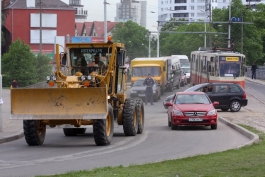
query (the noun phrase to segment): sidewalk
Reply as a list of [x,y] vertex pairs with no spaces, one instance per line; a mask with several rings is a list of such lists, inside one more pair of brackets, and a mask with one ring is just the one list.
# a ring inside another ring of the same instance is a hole
[[0,144],[6,142],[12,141],[20,138],[24,136],[23,131],[23,121],[21,120],[10,120],[11,107],[10,98],[10,90],[8,89],[3,89],[2,92],[3,104],[0,105],[0,107],[2,114],[0,118],[0,130],[3,130],[1,131],[0,132]]
[[[8,89],[4,89],[2,90],[3,100],[3,104],[1,105],[0,106],[2,113],[0,120],[0,124],[2,131],[0,131],[0,144],[2,143],[11,141],[24,137],[23,130],[23,121],[21,120],[10,120],[11,109],[10,98],[10,90]],[[256,79],[256,80],[246,77],[246,80],[264,85],[265,85],[265,81],[260,80]]]

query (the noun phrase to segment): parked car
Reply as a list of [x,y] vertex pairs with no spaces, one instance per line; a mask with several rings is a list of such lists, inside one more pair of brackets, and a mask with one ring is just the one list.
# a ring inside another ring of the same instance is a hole
[[[238,112],[241,108],[242,107],[247,106],[248,102],[248,101],[245,90],[242,88],[240,84],[232,83],[224,83],[218,82],[220,83],[205,83],[196,85],[189,88],[184,91],[185,92],[193,91],[206,92],[212,102],[216,101],[220,104],[215,106],[216,109],[220,109],[223,111],[227,111],[230,109],[231,112]],[[166,98],[168,102],[175,95],[171,95]],[[163,104],[166,109],[167,109],[165,103],[167,101],[164,101]]]
[[[139,97],[143,99],[144,101],[145,99],[145,94],[146,86],[143,85],[143,83],[145,79],[146,78],[141,78],[137,79],[134,83],[131,88],[130,97],[133,98],[138,97],[139,99]],[[154,83],[155,83],[152,88],[153,90],[153,98],[154,102],[157,102],[160,98],[161,94],[161,90],[160,87],[155,79],[153,79]]]
[[180,85],[183,86],[187,85],[187,81],[186,74],[183,69],[182,71],[181,69],[181,81]]
[[167,111],[168,115],[168,126],[173,130],[177,129],[178,127],[183,125],[186,126],[195,126],[199,125],[204,126],[211,126],[211,129],[217,129],[218,115],[218,114],[214,106],[216,106],[220,103],[216,102],[212,103],[207,94],[202,92],[179,92],[174,95],[174,96],[173,100],[171,102],[167,102],[166,105],[169,106]]
[[166,103],[172,101],[173,98],[175,94],[171,95],[167,97],[166,98],[163,102],[163,105],[165,109],[168,109],[168,106],[166,106]]
[[190,67],[182,67],[180,68],[184,71],[186,75],[187,83],[190,83]]

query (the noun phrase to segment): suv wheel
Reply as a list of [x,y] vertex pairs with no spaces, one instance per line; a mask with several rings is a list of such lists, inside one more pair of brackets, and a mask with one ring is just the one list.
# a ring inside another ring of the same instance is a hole
[[237,100],[233,100],[232,102],[231,100],[230,107],[231,112],[238,112],[241,108],[241,103]]

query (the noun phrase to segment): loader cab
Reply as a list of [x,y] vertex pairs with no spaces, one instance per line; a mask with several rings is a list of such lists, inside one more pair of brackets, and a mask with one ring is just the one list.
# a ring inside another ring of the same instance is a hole
[[[112,57],[110,56],[112,55],[106,52],[108,52],[108,48],[91,48],[85,47],[87,48],[74,48],[70,49],[70,59],[71,71],[71,75],[75,75],[77,72],[81,72],[83,76],[84,75],[87,76],[91,73],[94,72],[101,73],[106,72],[108,65],[108,58]],[[99,63],[96,63],[95,60],[95,56],[99,57]]]

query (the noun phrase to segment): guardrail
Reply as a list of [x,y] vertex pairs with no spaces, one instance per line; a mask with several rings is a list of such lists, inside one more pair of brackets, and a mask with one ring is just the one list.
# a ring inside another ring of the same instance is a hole
[[[259,69],[256,70],[256,79],[258,79],[265,80],[265,66],[258,66]],[[246,77],[250,77],[251,79],[252,75],[251,66],[246,66],[247,68],[247,72],[245,74]]]

